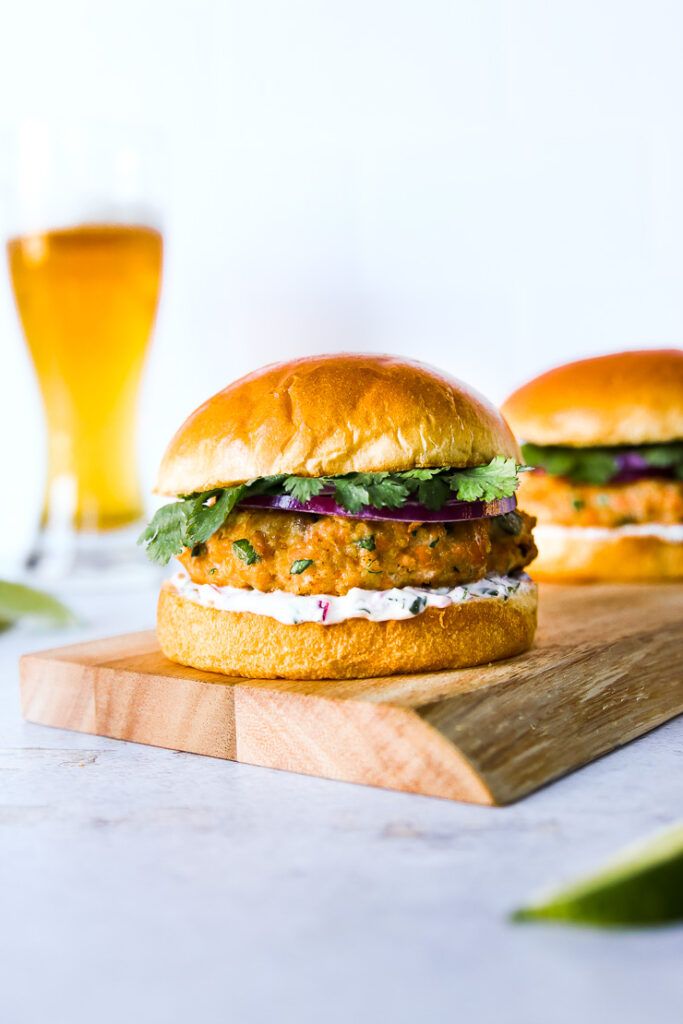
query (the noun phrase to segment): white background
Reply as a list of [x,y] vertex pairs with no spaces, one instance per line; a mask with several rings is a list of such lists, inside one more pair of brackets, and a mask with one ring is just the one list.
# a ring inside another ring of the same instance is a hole
[[[0,129],[10,129],[26,118],[106,119],[149,125],[165,135],[166,154],[159,183],[167,242],[163,300],[142,396],[141,467],[147,489],[168,436],[201,400],[245,371],[271,360],[335,349],[392,351],[439,364],[498,400],[529,375],[568,358],[628,347],[680,345],[683,334],[683,60],[683,7],[677,2],[456,0],[252,0],[248,2],[123,0],[108,4],[82,0],[3,0],[0,39]],[[0,518],[6,559],[27,544],[39,509],[44,453],[40,407],[4,273],[0,277],[0,447],[3,485]],[[5,144],[2,161],[5,183],[12,175],[12,154]]]

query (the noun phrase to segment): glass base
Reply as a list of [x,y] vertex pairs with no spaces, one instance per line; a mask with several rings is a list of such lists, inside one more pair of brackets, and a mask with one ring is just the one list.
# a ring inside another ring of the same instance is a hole
[[25,562],[23,575],[27,583],[39,586],[43,584],[92,588],[108,590],[150,585],[164,575],[163,570],[148,559],[143,548],[135,544],[144,525],[142,521],[121,529],[103,532],[57,531],[48,527],[41,530]]

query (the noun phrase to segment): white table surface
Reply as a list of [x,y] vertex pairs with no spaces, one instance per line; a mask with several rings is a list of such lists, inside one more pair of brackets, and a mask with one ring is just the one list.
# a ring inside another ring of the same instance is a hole
[[595,867],[622,845],[683,817],[683,719],[673,722],[509,808],[492,809],[338,783],[30,725],[19,717],[17,658],[25,651],[153,625],[155,595],[149,588],[134,593],[82,596],[73,602],[88,620],[87,627],[52,634],[16,630],[0,635],[0,1019],[6,1024],[241,1022],[455,1022],[461,1019],[506,1024],[669,1022],[683,1020],[683,927],[650,932],[609,933],[559,926],[509,924],[506,913],[541,888]]

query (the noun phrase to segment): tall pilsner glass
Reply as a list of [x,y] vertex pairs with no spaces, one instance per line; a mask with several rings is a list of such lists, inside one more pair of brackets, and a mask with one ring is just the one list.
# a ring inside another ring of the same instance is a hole
[[155,318],[161,280],[162,238],[149,202],[151,152],[119,130],[51,131],[35,125],[24,131],[18,146],[18,200],[14,220],[25,223],[7,243],[10,274],[17,307],[41,390],[48,430],[47,483],[40,530],[26,568],[44,576],[98,577],[141,566],[134,542],[143,512],[136,457],[137,402],[144,360]]

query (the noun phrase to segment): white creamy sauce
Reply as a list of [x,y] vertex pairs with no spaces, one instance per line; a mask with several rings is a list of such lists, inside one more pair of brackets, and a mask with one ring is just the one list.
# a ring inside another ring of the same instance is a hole
[[492,597],[507,599],[511,594],[532,589],[536,585],[524,574],[513,576],[489,575],[473,583],[449,588],[404,587],[387,590],[368,590],[353,588],[344,596],[326,595],[296,595],[281,591],[268,592],[208,584],[196,584],[182,571],[171,577],[170,584],[177,594],[204,606],[232,612],[249,612],[271,617],[284,624],[312,622],[328,625],[342,622],[352,618],[364,618],[373,621],[399,620],[412,618],[430,607],[445,608],[452,604]]
[[595,527],[567,526],[551,524],[541,524],[535,527],[534,532],[536,538],[560,534],[573,536],[578,544],[583,539],[607,540],[611,538],[615,539],[624,536],[655,536],[672,543],[683,542],[683,524],[669,524],[648,523],[621,526],[617,527]]

